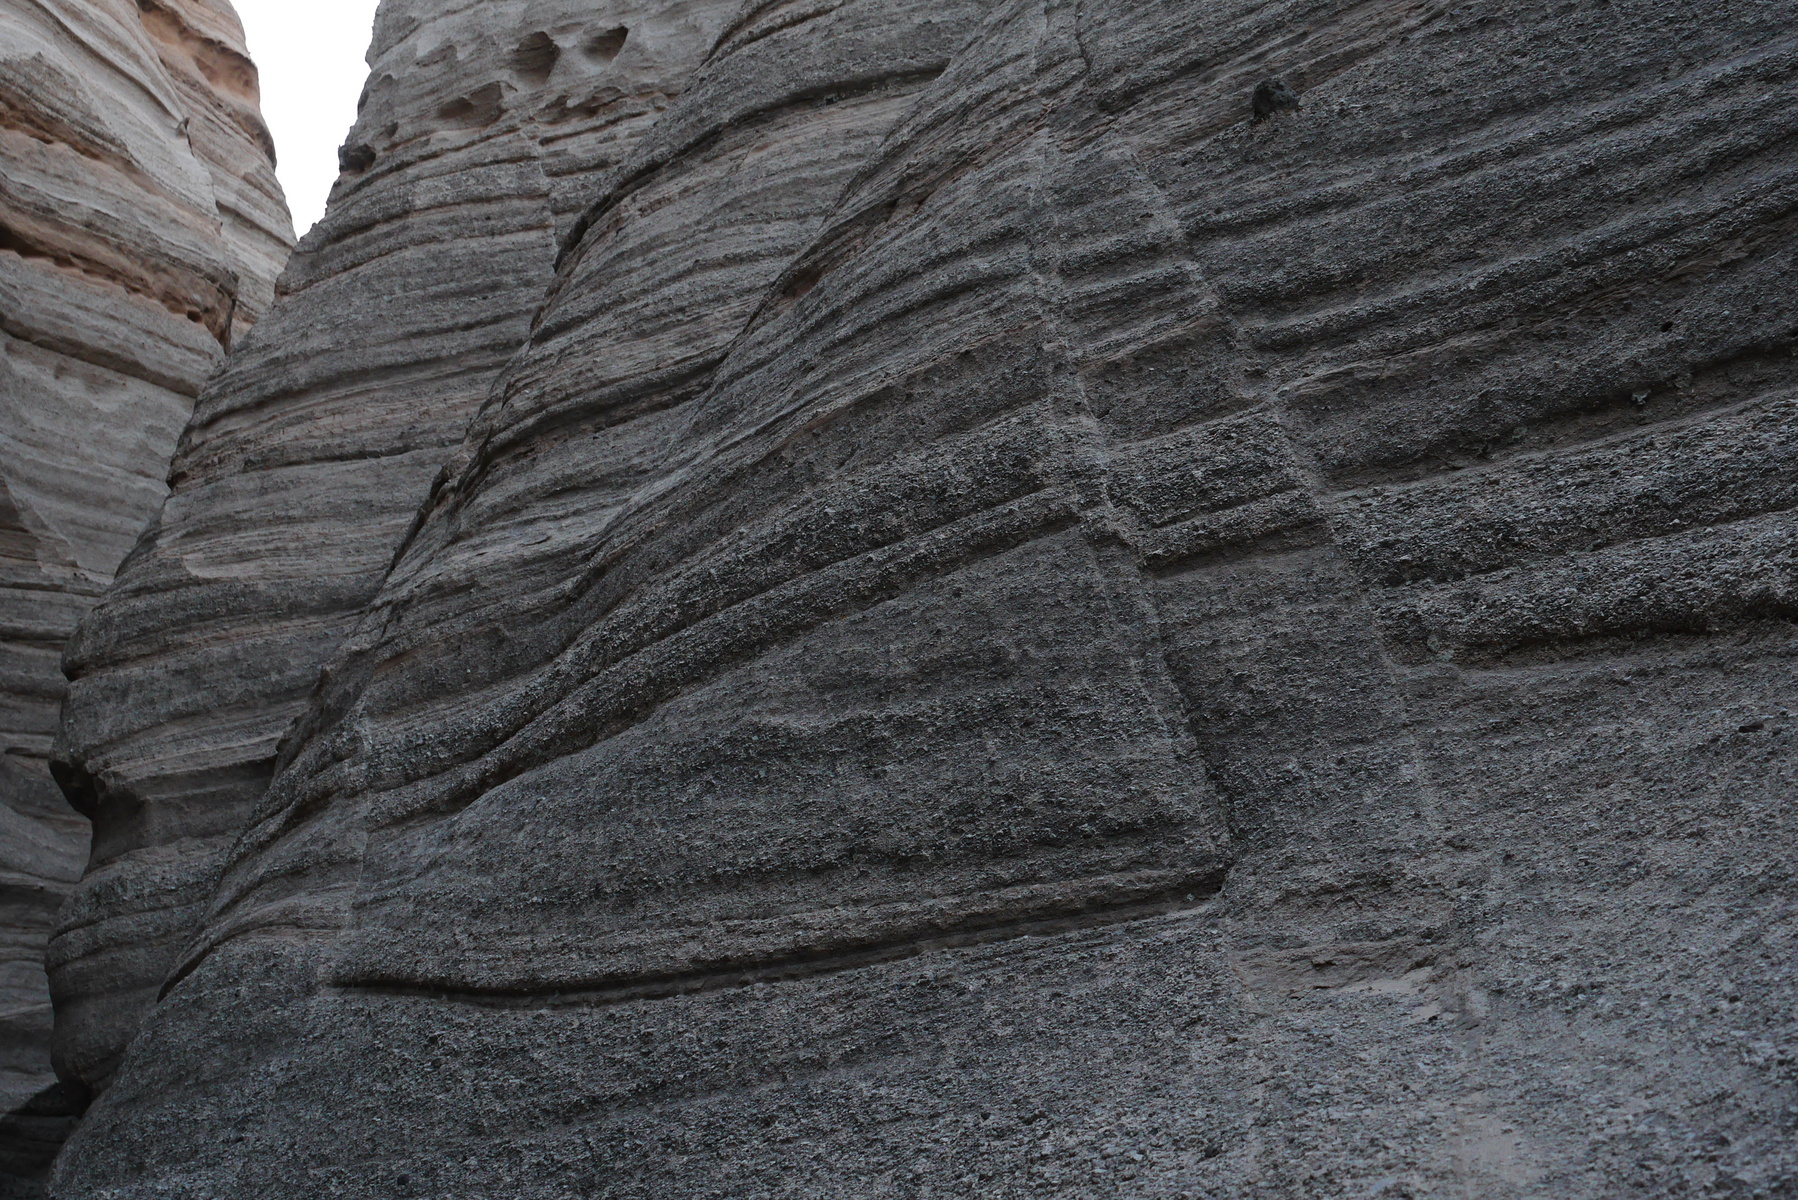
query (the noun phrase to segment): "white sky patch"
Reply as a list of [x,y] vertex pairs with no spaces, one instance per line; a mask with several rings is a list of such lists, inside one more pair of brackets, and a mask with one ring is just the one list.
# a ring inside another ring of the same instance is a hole
[[303,235],[323,213],[328,193],[338,174],[337,151],[356,116],[356,105],[368,72],[364,56],[369,45],[377,0],[235,0],[234,6],[244,24],[248,49],[260,72],[261,109],[274,138],[278,158],[277,172],[294,219],[296,233]]

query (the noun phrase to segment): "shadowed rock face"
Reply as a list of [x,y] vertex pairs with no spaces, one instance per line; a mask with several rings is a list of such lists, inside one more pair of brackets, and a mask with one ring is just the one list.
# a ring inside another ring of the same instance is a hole
[[[536,316],[295,723],[142,1032],[58,1170],[59,1195],[876,1196],[1776,1196],[1798,1185],[1791,1017],[1793,545],[1798,44],[1781,5],[1519,4],[851,1],[745,7],[627,161],[598,179]],[[1303,99],[1257,121],[1251,97],[1272,77]]]
[[92,607],[161,499],[168,460],[205,377],[271,302],[275,274],[293,240],[237,19],[228,4],[191,0],[151,3],[0,0],[0,1144],[0,1189],[23,1183],[65,1122],[67,1103],[14,1111],[55,1082],[50,1063],[51,1009],[42,960],[54,912],[80,874],[89,824],[66,806],[46,770],[64,687],[58,656],[81,615]]
[[521,341],[553,267],[559,227],[573,223],[593,174],[618,164],[686,78],[725,18],[720,4],[512,3],[455,7],[415,2],[383,5],[369,56],[373,69],[327,216],[305,239],[283,276],[276,309],[205,391],[169,472],[174,491],[105,604],[83,626],[66,657],[72,684],[57,758],[66,789],[95,814],[95,855],[49,952],[61,1073],[102,1088],[180,948],[193,934],[222,853],[266,784],[278,741],[357,612],[369,601],[436,471],[506,358]]

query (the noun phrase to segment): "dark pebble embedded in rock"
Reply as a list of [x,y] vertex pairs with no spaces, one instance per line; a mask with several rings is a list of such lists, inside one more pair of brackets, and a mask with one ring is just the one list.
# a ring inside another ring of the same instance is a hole
[[1279,112],[1298,111],[1302,106],[1299,97],[1282,80],[1270,79],[1260,83],[1253,92],[1251,105],[1255,120],[1261,120]]

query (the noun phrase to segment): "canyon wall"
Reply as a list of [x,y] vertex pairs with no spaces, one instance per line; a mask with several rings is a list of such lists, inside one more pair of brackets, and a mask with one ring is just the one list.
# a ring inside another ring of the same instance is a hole
[[[456,210],[464,166],[366,226],[403,251],[444,219],[414,284],[462,289],[460,305],[378,307],[391,285],[306,309],[308,261],[195,416],[159,529],[77,638],[61,768],[116,852],[83,889],[95,918],[58,936],[59,1000],[89,1034],[62,1061],[108,1087],[57,1167],[55,1196],[870,1197],[1778,1197],[1798,1188],[1791,695],[1797,646],[1798,44],[1789,3],[1723,3],[1412,0],[821,0],[748,4],[706,26],[678,95],[614,164],[540,174],[542,255],[456,256],[505,223]],[[385,134],[383,45],[420,27],[388,0],[371,91],[328,228],[403,159]],[[439,115],[514,95],[476,72]],[[486,371],[447,371],[432,347],[477,342]],[[1300,104],[1259,115],[1251,97],[1277,76]],[[364,354],[339,402],[315,376]]]
[[368,604],[437,470],[527,327],[552,271],[559,234],[575,221],[593,176],[617,165],[691,72],[726,16],[720,4],[512,0],[448,9],[436,3],[385,3],[369,54],[373,73],[341,155],[344,170],[325,216],[294,254],[267,322],[206,388],[169,471],[173,492],[127,568],[67,652],[71,687],[58,755],[65,789],[96,815],[94,859],[50,946],[49,973],[57,1004],[56,1060],[63,1075],[102,1089],[180,949],[194,933],[223,854],[266,784],[278,743],[352,620]]
[[228,4],[211,0],[72,2],[68,0],[0,0],[0,1115],[0,1179],[46,1155],[79,1099],[46,1095],[23,1113],[20,1108],[55,1082],[50,1063],[51,1010],[43,964],[52,918],[86,862],[88,823],[67,806],[47,771],[64,683],[58,659],[79,618],[93,606],[166,492],[166,466],[204,380],[272,302],[274,280],[293,238],[238,21]]

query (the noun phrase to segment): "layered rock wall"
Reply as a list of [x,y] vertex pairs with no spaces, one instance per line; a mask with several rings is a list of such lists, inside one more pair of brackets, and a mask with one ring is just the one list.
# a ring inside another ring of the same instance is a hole
[[61,1072],[102,1088],[179,950],[193,934],[224,852],[266,784],[278,743],[351,623],[370,600],[441,463],[517,344],[552,273],[559,235],[576,221],[592,176],[618,165],[690,75],[727,15],[720,3],[508,2],[459,6],[394,1],[381,6],[369,55],[372,71],[327,214],[295,253],[270,316],[206,389],[169,470],[173,491],[119,582],[67,651],[71,687],[58,755],[65,788],[95,814],[95,855],[49,951]]
[[[46,770],[65,684],[57,660],[77,621],[96,601],[164,495],[167,463],[205,377],[271,302],[276,273],[293,239],[237,18],[223,0],[170,0],[168,4],[10,0],[0,4],[0,1113],[8,1114],[54,1082],[49,1059],[51,1013],[42,960],[52,916],[87,860],[88,824],[64,803]],[[41,1103],[28,1113],[6,1116],[0,1174],[52,1145],[57,1106]]]
[[[871,1196],[1597,1197],[1784,1194],[1798,1186],[1794,1133],[1792,716],[1798,562],[1793,556],[1798,53],[1788,4],[1538,3],[828,0],[745,6],[626,162],[601,176],[529,328],[295,722],[137,1041],[59,1169],[59,1195]],[[1277,76],[1303,104],[1256,120],[1250,97]]]

